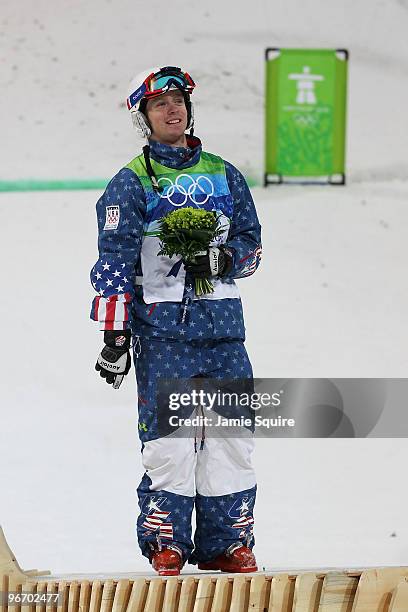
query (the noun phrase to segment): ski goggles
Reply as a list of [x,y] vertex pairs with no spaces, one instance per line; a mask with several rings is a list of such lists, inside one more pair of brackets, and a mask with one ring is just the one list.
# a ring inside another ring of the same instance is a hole
[[127,98],[127,106],[129,110],[139,102],[143,98],[153,98],[167,92],[173,87],[189,94],[191,94],[195,86],[195,83],[189,74],[176,67],[166,67],[155,73],[150,74],[145,80],[140,87]]

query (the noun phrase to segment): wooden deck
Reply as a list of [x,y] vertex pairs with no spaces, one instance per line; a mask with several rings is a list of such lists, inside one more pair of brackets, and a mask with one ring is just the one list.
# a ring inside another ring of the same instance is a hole
[[[267,612],[408,612],[408,567],[391,567],[350,570],[332,570],[261,572],[243,575],[214,574],[203,572],[166,578],[140,574],[86,575],[53,576],[50,572],[35,570],[22,571],[9,547],[0,528],[0,588],[3,598],[0,602],[0,612],[241,612],[254,611]],[[11,603],[8,598],[8,592],[14,598]],[[61,595],[58,599],[51,597],[56,594]]]

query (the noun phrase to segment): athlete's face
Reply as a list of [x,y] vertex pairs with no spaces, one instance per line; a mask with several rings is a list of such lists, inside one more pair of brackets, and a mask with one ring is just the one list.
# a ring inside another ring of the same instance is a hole
[[187,111],[183,95],[179,90],[172,90],[147,102],[146,111],[147,116],[152,129],[151,139],[174,146],[186,146],[186,138],[184,133],[187,126]]

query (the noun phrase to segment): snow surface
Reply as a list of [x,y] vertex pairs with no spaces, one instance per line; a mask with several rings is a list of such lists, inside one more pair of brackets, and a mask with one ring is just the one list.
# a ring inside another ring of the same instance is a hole
[[[406,110],[408,54],[406,34],[408,2],[300,0],[239,2],[120,2],[14,2],[3,0],[0,33],[1,86],[0,119],[2,142],[0,179],[110,177],[139,150],[123,101],[131,75],[146,67],[171,63],[185,65],[199,84],[195,93],[197,128],[207,150],[220,154],[259,180],[263,170],[263,51],[266,46],[348,47],[351,53],[349,87],[347,187],[277,187],[252,189],[263,228],[264,259],[256,275],[239,283],[245,307],[247,346],[257,377],[407,377],[407,289],[408,171],[406,160],[408,121]],[[92,371],[102,338],[88,318],[92,293],[87,274],[97,257],[94,205],[100,191],[1,194],[2,325],[0,462],[1,520],[7,538],[22,567],[50,568],[55,572],[125,572],[149,570],[135,542],[134,527],[137,510],[135,490],[142,473],[137,427],[135,379],[131,373],[118,393],[109,387]],[[408,455],[406,439],[258,440],[255,460],[259,485],[256,513],[257,556],[261,568],[357,567],[408,563],[408,545],[406,469]]]

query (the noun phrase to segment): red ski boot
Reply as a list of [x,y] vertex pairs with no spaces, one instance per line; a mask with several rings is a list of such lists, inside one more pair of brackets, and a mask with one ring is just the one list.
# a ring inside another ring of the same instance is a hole
[[183,564],[181,553],[172,548],[165,548],[160,551],[158,550],[153,552],[150,558],[153,568],[160,576],[175,576],[180,574]]
[[258,570],[255,557],[251,550],[246,546],[239,544],[234,544],[228,548],[225,552],[216,557],[214,560],[198,564],[198,569],[203,570],[219,570],[223,572],[234,573],[243,573],[254,572]]

